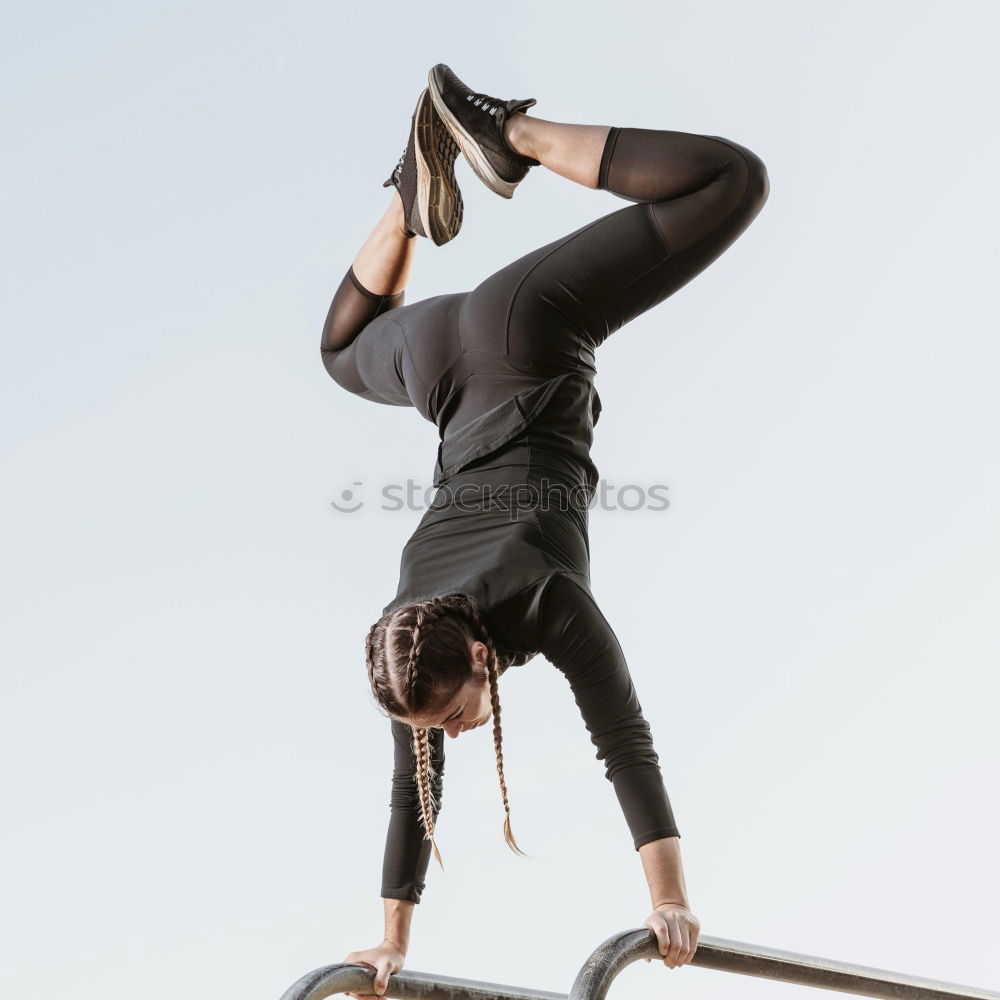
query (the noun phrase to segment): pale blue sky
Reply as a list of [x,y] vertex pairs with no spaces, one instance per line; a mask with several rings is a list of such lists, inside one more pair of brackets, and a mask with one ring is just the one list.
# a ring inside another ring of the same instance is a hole
[[[474,87],[503,96],[537,97],[540,117],[719,134],[753,148],[768,165],[772,195],[761,216],[726,255],[673,298],[614,335],[598,356],[602,413],[593,458],[608,481],[669,485],[668,511],[592,512],[593,590],[623,644],[679,820],[690,897],[706,934],[998,988],[996,929],[1000,557],[997,362],[997,5],[987,2],[556,3],[368,5],[306,3],[26,4],[5,13],[0,181],[5,505],[0,757],[4,762],[2,993],[16,996],[53,982],[82,1000],[214,995],[276,997],[300,974],[381,940],[380,872],[392,767],[388,722],[372,708],[361,651],[363,635],[395,591],[400,550],[420,514],[331,510],[343,488],[431,478],[437,431],[409,409],[381,407],[344,393],[321,369],[317,340],[332,292],[389,197],[380,186],[400,155],[428,66],[444,60]],[[650,911],[638,855],[563,677],[541,658],[504,678],[505,763],[515,834],[532,861],[508,852],[488,728],[450,743],[439,839],[448,871],[431,868],[406,967],[566,992],[588,952],[613,932],[640,926]],[[468,288],[504,263],[616,207],[616,199],[535,170],[510,203],[491,195],[461,163],[466,225],[452,245],[419,247],[408,300]],[[685,997],[805,995],[804,989],[640,963],[623,973],[620,991],[684,990]],[[635,442],[653,416],[663,433]]]

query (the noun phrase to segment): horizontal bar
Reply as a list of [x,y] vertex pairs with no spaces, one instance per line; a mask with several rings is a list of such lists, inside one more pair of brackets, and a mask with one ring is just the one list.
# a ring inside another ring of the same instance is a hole
[[[773,949],[717,938],[701,936],[690,965],[886,1000],[1000,1000],[1000,993],[968,986],[931,980],[906,974]],[[663,959],[653,930],[644,928],[613,935],[594,951],[579,973],[569,995],[569,1000],[604,1000],[616,976],[629,964],[643,958]]]
[[[384,996],[406,1000],[568,1000],[567,994],[429,974],[404,969],[400,972],[390,975]],[[363,995],[374,994],[374,970],[369,966],[341,963],[320,968],[303,976],[284,993],[281,1000],[320,1000],[333,994],[348,991]]]

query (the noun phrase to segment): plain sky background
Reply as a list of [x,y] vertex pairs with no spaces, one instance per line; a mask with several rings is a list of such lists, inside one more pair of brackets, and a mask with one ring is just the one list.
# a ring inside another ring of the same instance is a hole
[[[772,194],[760,217],[722,258],[672,298],[614,335],[597,356],[603,410],[593,456],[608,483],[668,486],[668,510],[592,510],[593,590],[626,651],[678,819],[691,902],[706,934],[997,989],[1000,526],[997,256],[997,4],[985,2],[515,2],[496,4],[20,3],[4,14],[1,168],[4,473],[0,865],[4,996],[64,993],[79,998],[276,997],[299,975],[381,940],[380,874],[392,770],[389,723],[374,709],[363,662],[363,635],[395,592],[400,552],[421,511],[381,511],[378,489],[408,479],[429,486],[438,436],[412,409],[379,406],[343,392],[320,366],[317,339],[334,289],[389,198],[380,185],[398,160],[428,67],[445,60],[474,88],[503,97],[536,97],[541,118],[725,135],[755,150],[768,166]],[[490,726],[450,742],[439,839],[447,871],[431,866],[406,968],[566,992],[589,952],[612,933],[641,926],[651,910],[637,852],[563,676],[539,656],[502,684],[505,762],[514,830],[530,861],[505,847]],[[624,204],[536,169],[509,202],[490,194],[461,163],[467,219],[453,244],[419,246],[407,300],[470,288],[501,265]],[[812,990],[641,962],[624,971],[611,996],[792,997]],[[346,488],[365,502],[354,515],[330,507]]]

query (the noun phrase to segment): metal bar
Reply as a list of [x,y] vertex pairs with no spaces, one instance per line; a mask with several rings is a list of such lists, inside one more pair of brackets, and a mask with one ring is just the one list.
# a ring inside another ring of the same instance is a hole
[[[1000,993],[992,991],[721,939],[702,936],[690,965],[886,1000],[1000,1000]],[[448,977],[406,970],[390,975],[384,995],[401,1000],[604,1000],[617,975],[628,965],[642,958],[660,959],[657,937],[646,928],[615,934],[600,945],[588,958],[568,995],[507,985]],[[347,991],[362,995],[373,994],[374,970],[367,966],[341,963],[322,967],[304,976],[285,992],[280,1000],[318,1000]]]
[[[690,965],[888,1000],[1000,1000],[1000,993],[968,986],[930,980],[915,976],[721,939],[702,936]],[[609,938],[592,953],[577,976],[569,995],[569,1000],[604,1000],[616,976],[629,964],[643,958],[662,959],[655,934],[649,928],[618,933]]]
[[[406,1000],[567,1000],[566,994],[435,975],[407,970],[389,976],[384,996]],[[355,964],[334,964],[314,970],[301,978],[284,993],[281,1000],[320,1000],[333,994],[348,991],[363,995],[373,994],[374,971],[371,967]]]

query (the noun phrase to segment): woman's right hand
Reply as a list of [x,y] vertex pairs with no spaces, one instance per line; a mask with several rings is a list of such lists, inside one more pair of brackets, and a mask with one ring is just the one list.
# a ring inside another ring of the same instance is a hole
[[343,963],[367,965],[375,970],[373,987],[376,992],[372,994],[358,994],[344,991],[347,996],[359,1000],[385,1000],[384,994],[389,976],[402,970],[406,954],[393,942],[385,940],[375,948],[352,952],[343,959]]

